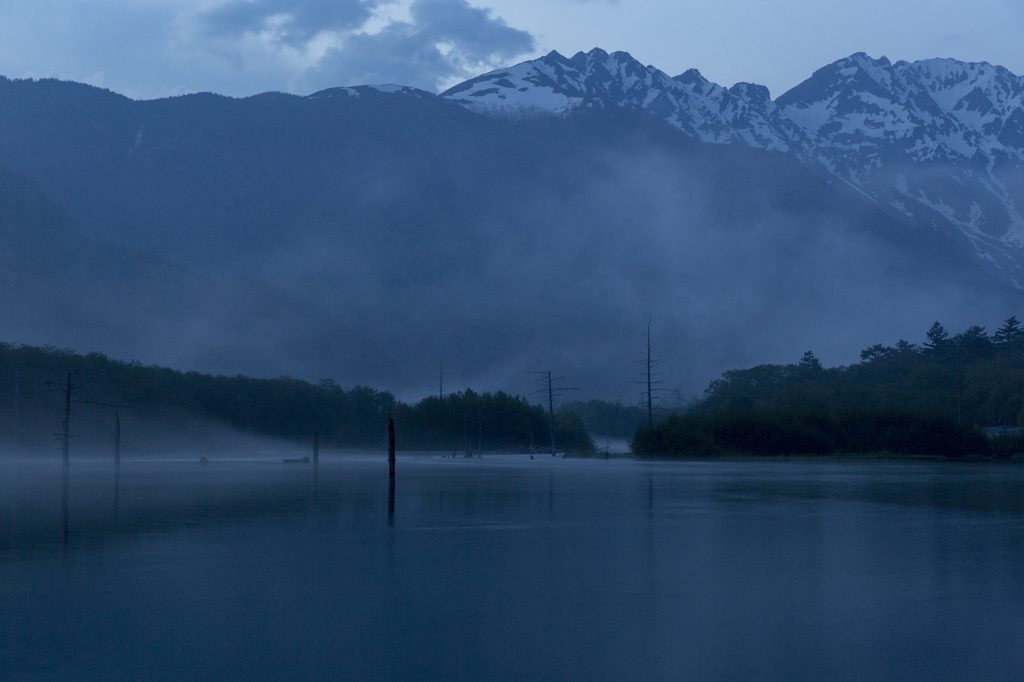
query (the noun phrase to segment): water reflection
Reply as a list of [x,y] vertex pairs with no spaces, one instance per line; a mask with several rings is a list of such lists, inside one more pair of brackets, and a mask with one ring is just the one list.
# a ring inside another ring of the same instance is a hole
[[62,466],[62,473],[61,500],[62,524],[62,536],[63,544],[66,548],[69,543],[69,470],[69,466]]
[[118,458],[115,462],[114,487],[114,511],[115,517],[119,514],[120,508],[120,473],[121,475],[120,459]]
[[388,525],[393,527],[394,523],[395,497],[395,486],[396,484],[394,476],[389,476],[388,503]]
[[813,464],[584,462],[494,455],[485,460],[441,459],[402,460],[403,500],[401,523],[395,524],[395,483],[390,477],[384,501],[382,458],[326,458],[312,471],[271,462],[149,463],[76,463],[70,477],[56,465],[0,469],[0,622],[4,623],[3,664],[11,679],[511,679],[1024,680],[1024,515],[1020,510],[1024,471],[1008,467]]

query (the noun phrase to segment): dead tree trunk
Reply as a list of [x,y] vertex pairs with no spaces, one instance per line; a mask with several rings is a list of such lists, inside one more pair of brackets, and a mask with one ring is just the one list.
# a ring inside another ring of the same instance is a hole
[[115,413],[115,442],[114,455],[115,465],[119,466],[121,462],[120,449],[121,451],[121,429],[120,425],[119,414]]
[[315,429],[314,433],[313,454],[313,461],[314,465],[318,466],[319,460],[319,448],[318,429]]

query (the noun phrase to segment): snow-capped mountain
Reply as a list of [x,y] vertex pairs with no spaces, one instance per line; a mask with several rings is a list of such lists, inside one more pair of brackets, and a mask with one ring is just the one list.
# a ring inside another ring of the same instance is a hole
[[441,95],[485,115],[511,117],[570,114],[582,108],[623,107],[654,116],[691,138],[712,144],[737,144],[793,154],[906,221],[959,233],[1001,277],[1024,289],[1024,79],[999,66],[944,59],[892,63],[859,53],[819,69],[807,80],[773,101],[764,86],[740,82],[728,89],[710,82],[693,69],[673,78],[652,66],[644,66],[625,52],[608,53],[598,49],[568,59],[557,53],[477,77],[449,90]]
[[490,115],[515,117],[550,114],[567,114],[580,107],[626,107],[651,113],[690,136],[705,142],[718,143],[742,142],[767,149],[789,150],[788,142],[767,120],[775,109],[766,87],[742,83],[728,90],[706,80],[695,68],[673,78],[651,66],[644,66],[624,52],[609,53],[596,49],[588,53],[579,53],[570,60],[554,51],[542,58],[483,75],[448,90],[442,96],[461,103],[474,111]]

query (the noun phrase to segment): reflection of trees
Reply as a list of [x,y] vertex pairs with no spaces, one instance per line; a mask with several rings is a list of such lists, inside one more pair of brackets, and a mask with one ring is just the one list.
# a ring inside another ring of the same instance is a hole
[[207,467],[182,463],[165,466],[145,464],[84,471],[87,465],[64,471],[57,482],[52,472],[27,474],[9,482],[8,514],[11,522],[0,526],[0,547],[14,553],[37,552],[59,541],[77,547],[90,547],[135,536],[173,532],[185,528],[222,526],[315,513],[335,514],[343,509],[346,513],[372,516],[380,507],[380,482],[374,472],[353,476],[352,472],[316,472],[319,478],[326,478],[325,486],[314,480],[312,471],[282,478],[278,466],[266,466],[266,471],[255,477],[252,469],[236,463],[216,462]]

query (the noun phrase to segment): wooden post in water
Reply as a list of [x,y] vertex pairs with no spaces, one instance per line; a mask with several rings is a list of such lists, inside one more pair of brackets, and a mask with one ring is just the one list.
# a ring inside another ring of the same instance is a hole
[[121,429],[120,425],[119,414],[115,412],[115,448],[114,457],[115,465],[119,466],[121,462],[120,452],[121,448]]
[[395,476],[395,463],[396,459],[395,450],[395,431],[392,417],[389,413],[388,418],[388,451],[389,473],[389,477],[393,480]]
[[319,450],[318,433],[318,429],[315,429],[314,435],[313,452],[313,462],[315,466],[318,466],[319,460]]

